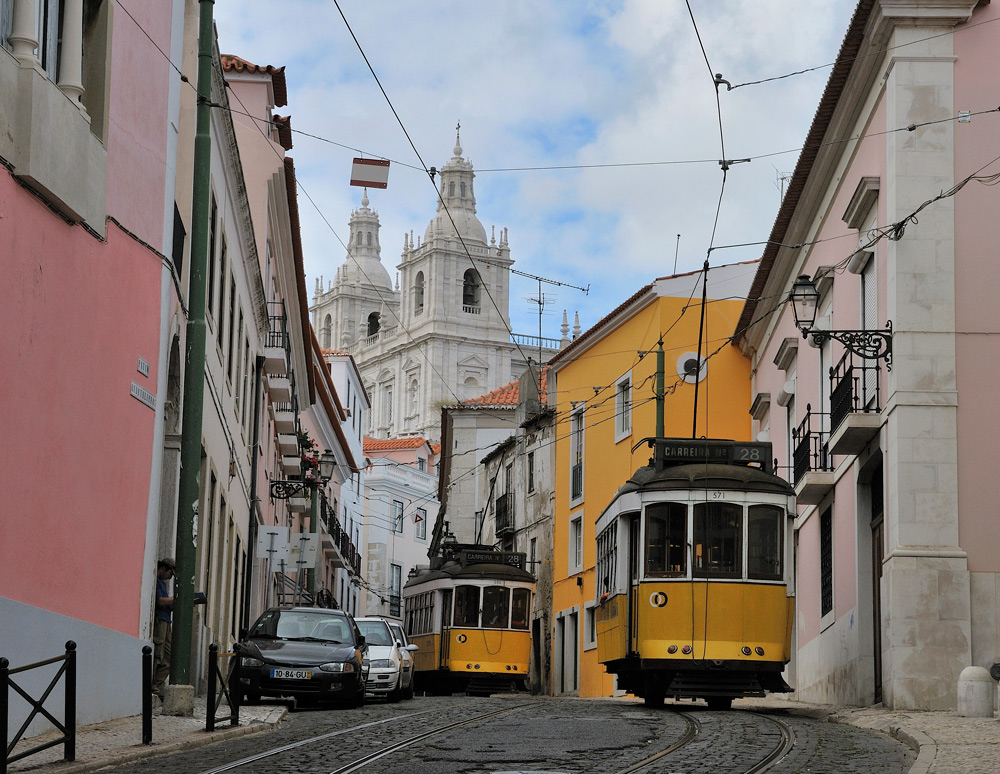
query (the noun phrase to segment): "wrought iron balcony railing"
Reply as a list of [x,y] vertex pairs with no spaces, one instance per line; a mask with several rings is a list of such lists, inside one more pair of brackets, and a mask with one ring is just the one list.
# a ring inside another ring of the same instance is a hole
[[832,430],[836,430],[848,415],[854,413],[880,413],[880,379],[881,369],[878,360],[857,358],[850,351],[846,351],[840,361],[830,369],[831,394],[830,403],[830,418]]
[[794,483],[797,484],[807,473],[815,471],[832,471],[832,457],[828,448],[829,433],[823,429],[823,418],[825,414],[811,411],[811,405],[807,404],[805,416],[799,426],[792,431],[793,441],[793,471]]
[[514,531],[514,505],[513,494],[509,493],[505,493],[497,498],[496,503],[496,533],[497,537]]

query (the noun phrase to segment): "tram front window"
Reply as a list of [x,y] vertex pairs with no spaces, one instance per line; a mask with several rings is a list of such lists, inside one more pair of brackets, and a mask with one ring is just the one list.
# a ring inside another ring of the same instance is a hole
[[742,507],[728,503],[700,503],[695,505],[693,534],[694,574],[701,577],[742,577],[741,559]]
[[748,577],[759,579],[782,580],[782,523],[785,513],[779,508],[767,505],[754,505],[749,508],[748,517]]
[[684,504],[674,503],[657,503],[646,507],[646,576],[686,576],[687,509]]
[[487,628],[507,628],[509,620],[509,588],[497,586],[483,589],[482,627]]
[[527,630],[528,628],[530,597],[531,595],[530,589],[520,588],[515,588],[512,594],[512,604],[511,627],[513,629]]
[[453,624],[457,627],[479,627],[479,610],[480,590],[479,586],[464,585],[456,587],[455,592],[454,619]]

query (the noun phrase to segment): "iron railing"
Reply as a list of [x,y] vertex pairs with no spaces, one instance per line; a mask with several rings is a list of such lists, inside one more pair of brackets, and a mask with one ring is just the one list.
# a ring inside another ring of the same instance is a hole
[[793,478],[796,485],[806,473],[813,471],[827,471],[832,470],[832,457],[828,448],[829,433],[822,429],[824,414],[811,411],[811,405],[807,404],[805,416],[799,426],[792,431],[793,441]]
[[[239,686],[239,669],[240,655],[238,650],[220,655],[216,642],[209,645],[209,654],[206,723],[206,731],[214,731],[217,722],[224,722],[228,719],[232,726],[239,726],[240,691]],[[233,658],[229,678],[223,674],[219,666],[219,658]],[[229,714],[221,717],[216,717],[217,710],[225,703],[229,708]]]
[[[71,640],[66,642],[63,655],[11,669],[7,658],[0,658],[0,749],[4,753],[0,763],[0,774],[7,774],[9,764],[60,744],[64,745],[64,761],[75,762],[76,744],[76,643]],[[60,662],[60,666],[40,697],[36,699],[12,679],[12,675]],[[12,755],[13,750],[37,715],[43,716],[63,735]],[[31,711],[11,741],[8,733],[10,688],[31,705]],[[61,724],[45,707],[45,702],[64,675],[64,718]]]
[[857,364],[853,352],[846,351],[840,361],[830,369],[831,394],[830,403],[831,428],[835,431],[848,415],[854,413],[880,413],[880,368],[878,360],[859,358]]

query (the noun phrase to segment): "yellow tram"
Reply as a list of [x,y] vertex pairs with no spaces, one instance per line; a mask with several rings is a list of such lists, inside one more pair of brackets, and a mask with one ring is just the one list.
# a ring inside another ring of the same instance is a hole
[[414,572],[402,590],[406,631],[411,643],[419,646],[413,654],[416,689],[438,694],[456,691],[483,695],[503,690],[525,690],[528,676],[530,653],[530,603],[535,584],[534,576],[525,569],[525,555],[521,553],[501,553],[488,546],[460,545],[450,547],[443,556],[432,558],[432,565]]
[[617,677],[618,687],[644,699],[646,705],[661,706],[665,697],[705,699],[712,708],[728,708],[735,697],[791,691],[781,675],[790,657],[795,598],[789,593],[792,565],[788,535],[794,505],[794,489],[772,471],[771,444],[698,439],[645,439],[654,449],[653,459],[623,485],[597,521],[596,571],[598,660]]

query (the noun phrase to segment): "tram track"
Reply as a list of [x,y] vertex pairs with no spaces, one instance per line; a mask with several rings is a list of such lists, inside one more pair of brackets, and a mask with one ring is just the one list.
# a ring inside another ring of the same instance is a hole
[[[374,721],[312,737],[265,751],[251,756],[200,772],[200,774],[221,774],[254,763],[339,736],[347,735],[391,723],[397,723],[402,720],[428,714],[433,714],[435,710],[426,710]],[[354,772],[383,757],[458,727],[531,706],[539,702],[529,702],[478,715],[428,730],[396,743],[388,745],[331,771],[330,774],[347,774]]]
[[684,719],[686,726],[685,731],[678,740],[666,748],[624,769],[620,770],[614,774],[632,774],[639,771],[660,759],[690,744],[701,732],[701,724],[694,716],[684,712],[674,712],[674,714]]

